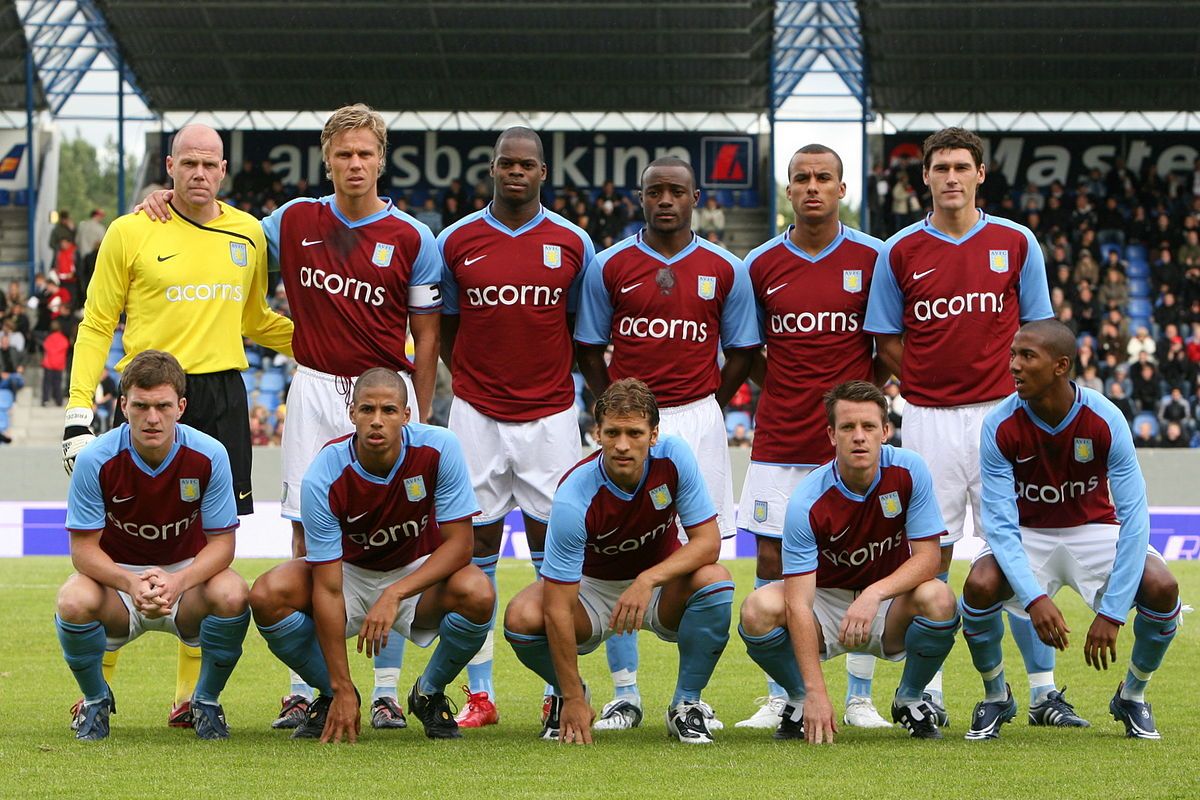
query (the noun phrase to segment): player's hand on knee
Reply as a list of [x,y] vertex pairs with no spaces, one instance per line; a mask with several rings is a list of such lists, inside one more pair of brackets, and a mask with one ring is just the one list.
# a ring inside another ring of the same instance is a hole
[[1097,615],[1088,631],[1084,649],[1085,663],[1097,670],[1107,670],[1109,663],[1115,663],[1117,654],[1115,646],[1119,631],[1119,626],[1103,616]]
[[335,694],[332,700],[320,740],[323,743],[339,743],[344,739],[350,743],[355,743],[359,734],[361,718],[356,692],[352,691],[348,692],[343,691]]
[[652,596],[653,587],[645,584],[639,580],[635,580],[619,597],[612,613],[609,626],[615,633],[619,634],[638,631],[642,626],[644,616],[649,606]]
[[868,643],[871,631],[880,603],[873,595],[864,592],[851,604],[842,620],[839,630],[839,639],[845,647],[853,648],[862,647]]
[[133,214],[145,213],[150,220],[166,222],[171,219],[170,202],[173,197],[173,190],[163,189],[151,193],[140,203],[134,207]]
[[63,459],[63,466],[68,475],[72,475],[77,455],[96,437],[90,429],[94,416],[93,411],[86,408],[79,407],[67,409],[62,445]]
[[559,738],[560,742],[568,744],[592,744],[591,726],[595,718],[595,712],[587,702],[584,696],[570,699],[565,699],[560,714],[560,729]]
[[1066,650],[1069,644],[1068,635],[1070,631],[1061,612],[1049,597],[1043,596],[1032,604],[1028,611],[1031,620],[1039,637],[1045,644],[1060,650]]
[[832,706],[826,692],[812,692],[806,696],[803,708],[803,721],[806,739],[811,744],[833,743],[837,728]]

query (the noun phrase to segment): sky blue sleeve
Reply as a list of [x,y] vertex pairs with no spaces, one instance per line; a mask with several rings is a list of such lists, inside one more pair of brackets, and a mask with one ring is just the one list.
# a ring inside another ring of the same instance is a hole
[[809,491],[803,491],[804,481],[790,499],[786,510],[782,540],[782,572],[785,577],[814,572],[818,566],[818,550],[814,531],[811,526],[810,513],[814,499]]
[[598,257],[591,260],[587,265],[580,294],[576,322],[575,339],[581,343],[597,345],[610,343],[611,336],[612,302],[603,280],[603,261]]
[[906,456],[903,466],[909,471],[912,481],[912,491],[907,510],[905,529],[906,537],[910,540],[936,537],[945,532],[946,528],[934,490],[932,476],[924,460],[914,451],[903,451]]
[[438,236],[436,240],[441,267],[440,281],[442,305],[442,314],[459,315],[458,285],[449,261],[445,256],[446,235],[449,229],[445,229]]
[[278,271],[280,252],[280,232],[282,217],[288,207],[286,203],[274,211],[260,222],[268,245],[270,267],[271,271]]
[[206,448],[211,465],[210,477],[201,505],[204,533],[233,530],[240,524],[236,512],[236,505],[229,458],[226,450],[219,442],[213,441],[211,448]]
[[1046,594],[1033,572],[1023,546],[1020,531],[1013,466],[1001,452],[996,440],[998,422],[989,415],[984,422],[981,433],[980,451],[982,488],[981,499],[983,528],[987,535],[987,542],[1022,607],[1027,608],[1037,598]]
[[468,472],[460,442],[452,432],[445,431],[441,445],[435,494],[435,512],[438,523],[465,519],[475,516],[480,510]]
[[681,525],[685,528],[693,527],[714,518],[717,513],[693,452],[681,438],[671,436],[667,441],[666,454],[675,465],[678,475],[677,495],[675,502]]
[[583,246],[582,261],[582,267],[568,289],[567,304],[567,314],[577,314],[581,295],[588,270],[588,265],[595,260],[595,249],[590,237],[580,234],[579,238]]
[[[421,245],[412,267],[411,277],[409,283],[410,287],[419,286],[440,286],[442,275],[442,261],[439,248],[430,229],[424,224],[414,220],[413,224],[420,233]],[[441,300],[437,300],[429,305],[409,309],[414,312],[440,310]]]
[[1049,296],[1048,283],[1043,251],[1031,232],[1027,228],[1024,232],[1028,241],[1026,259],[1021,270],[1019,293],[1019,307],[1020,319],[1022,323],[1035,320],[1052,318],[1054,315]]
[[761,335],[753,289],[748,271],[740,259],[733,262],[734,278],[730,293],[726,299],[722,309],[720,338],[723,349],[753,348],[761,346],[763,342]]
[[882,334],[898,334],[904,332],[904,297],[895,279],[890,262],[892,248],[889,242],[879,254],[872,277],[864,326],[866,332]]
[[1113,566],[1098,613],[1114,621],[1125,622],[1142,578],[1149,541],[1150,525],[1145,482],[1136,457],[1130,430],[1120,412],[1115,409],[1095,409],[1106,419],[1112,438],[1108,458],[1108,473],[1110,488],[1120,526]]
[[111,453],[105,438],[98,438],[88,445],[77,457],[75,467],[70,480],[67,508],[66,528],[70,530],[89,531],[104,530],[106,520],[103,493],[99,478],[100,469]]
[[586,528],[585,517],[588,500],[578,496],[578,490],[573,488],[573,484],[563,484],[554,498],[544,546],[544,558],[541,571],[542,578],[561,583],[576,583],[581,579],[586,539]]
[[306,548],[306,561],[312,563],[325,563],[339,560],[342,556],[342,533],[339,522],[329,505],[329,492],[332,482],[328,454],[329,448],[325,448],[318,456],[305,475],[302,485],[301,508],[301,519],[303,524]]

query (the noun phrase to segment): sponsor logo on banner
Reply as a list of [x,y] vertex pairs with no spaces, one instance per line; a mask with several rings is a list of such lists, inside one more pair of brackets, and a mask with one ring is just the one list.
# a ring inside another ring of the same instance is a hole
[[376,243],[372,257],[372,263],[376,266],[382,268],[390,266],[395,248],[394,244],[388,244]]
[[753,518],[757,523],[764,523],[768,517],[768,501],[758,501],[754,501]]
[[843,270],[843,287],[846,292],[856,293],[862,291],[862,270]]
[[243,267],[248,266],[248,253],[247,244],[243,242],[230,242],[230,253],[231,259],[235,265]]
[[426,497],[426,488],[424,483],[423,476],[418,476],[405,479],[404,483],[407,499],[412,502],[420,501]]
[[561,246],[544,244],[543,247],[543,265],[552,269],[556,269],[562,266],[562,261]]
[[1009,269],[1008,251],[1004,250],[989,250],[989,266],[992,271],[998,273],[1006,273]]
[[716,276],[698,276],[698,294],[700,298],[707,300],[714,299],[716,287]]
[[668,507],[673,499],[667,486],[664,484],[650,490],[650,495],[653,505],[656,510],[662,510]]
[[184,478],[179,480],[180,488],[180,499],[186,502],[193,502],[199,499],[200,495],[200,481],[196,478]]
[[903,509],[898,492],[890,492],[880,496],[879,500],[883,513],[886,518],[894,518],[900,515]]
[[1082,463],[1087,463],[1092,461],[1094,457],[1094,450],[1092,438],[1074,438],[1074,457],[1077,462]]

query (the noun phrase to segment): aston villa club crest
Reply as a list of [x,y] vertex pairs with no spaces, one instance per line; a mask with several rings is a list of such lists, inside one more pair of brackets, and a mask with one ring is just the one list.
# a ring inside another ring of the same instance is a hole
[[843,270],[843,288],[845,292],[856,293],[861,292],[862,288],[862,270]]
[[650,497],[653,505],[656,510],[662,510],[668,507],[672,501],[670,492],[667,486],[664,484],[650,490]]
[[1005,273],[1009,271],[1008,251],[1004,250],[989,250],[989,266],[992,271],[998,273]]
[[238,266],[244,267],[248,265],[248,251],[247,244],[243,242],[230,242],[230,254],[232,262]]
[[753,514],[753,518],[755,522],[762,523],[766,522],[768,515],[768,501],[754,501]]
[[1075,438],[1073,451],[1075,460],[1080,463],[1087,463],[1092,461],[1094,457],[1094,450],[1092,438]]
[[186,502],[194,502],[200,498],[200,481],[196,478],[184,478],[179,480],[180,488],[180,499]]
[[543,263],[545,267],[552,269],[559,269],[562,265],[562,259],[561,246],[557,245],[549,245],[543,245]]
[[894,518],[900,515],[903,509],[898,492],[890,492],[880,496],[879,499],[882,511],[886,518]]
[[372,257],[372,262],[376,267],[385,268],[390,266],[395,248],[394,244],[388,244],[376,243]]
[[715,276],[698,276],[698,294],[700,298],[707,300],[711,300],[715,298],[716,285],[717,281]]
[[419,475],[415,477],[405,479],[404,483],[407,499],[411,502],[416,502],[426,498],[426,488],[424,483],[423,476]]

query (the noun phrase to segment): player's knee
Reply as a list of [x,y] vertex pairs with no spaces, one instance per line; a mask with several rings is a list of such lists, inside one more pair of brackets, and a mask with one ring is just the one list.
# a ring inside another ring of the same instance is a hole
[[495,608],[496,596],[494,588],[484,573],[477,567],[470,565],[454,574],[452,581],[456,599],[457,611],[473,622],[484,623],[490,619]]
[[732,580],[730,574],[724,566],[718,563],[705,565],[699,568],[693,575],[693,591],[715,583]]
[[238,616],[246,611],[249,598],[249,590],[245,581],[241,576],[228,569],[210,579],[205,590],[211,613],[223,617],[229,617]]
[[756,576],[761,579],[774,581],[782,579],[782,540],[773,537],[757,536],[756,567]]
[[256,623],[260,625],[269,625],[274,624],[282,619],[282,602],[281,593],[277,590],[275,569],[258,577],[248,592],[249,605]]
[[509,603],[505,611],[504,620],[504,625],[506,629],[516,633],[527,635],[537,635],[543,633],[545,627],[542,604],[539,599],[535,597],[530,593],[522,592]]
[[939,580],[934,579],[925,582],[917,586],[913,593],[913,600],[918,614],[933,620],[948,620],[953,618],[956,611],[956,598],[948,585]]
[[90,622],[96,618],[99,605],[99,596],[98,587],[93,580],[81,575],[74,575],[60,588],[56,602],[56,612],[63,621],[78,624]]
[[1138,603],[1152,610],[1168,612],[1173,610],[1179,599],[1179,589],[1177,580],[1171,572],[1156,558],[1148,557],[1136,598]]
[[995,559],[989,556],[978,561],[973,565],[963,587],[963,599],[970,606],[977,609],[987,608],[1004,599],[1004,591],[1007,587],[1007,582]]
[[742,628],[751,636],[762,636],[777,627],[784,625],[786,620],[786,612],[779,584],[774,584],[755,590],[743,601],[739,614],[739,620]]

